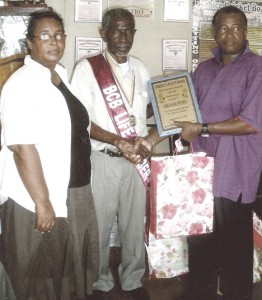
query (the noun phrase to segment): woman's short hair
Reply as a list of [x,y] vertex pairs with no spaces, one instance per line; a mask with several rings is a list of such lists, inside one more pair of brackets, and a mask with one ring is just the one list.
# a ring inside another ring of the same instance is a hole
[[107,32],[110,26],[112,19],[118,18],[127,18],[131,20],[133,24],[133,25],[135,29],[135,19],[132,13],[129,11],[125,9],[119,8],[115,8],[117,9],[111,9],[106,12],[103,16],[102,21],[102,28]]
[[51,18],[57,20],[61,25],[64,32],[64,25],[62,17],[59,14],[52,10],[48,10],[44,11],[39,11],[33,12],[30,16],[29,22],[27,27],[27,31],[26,35],[27,39],[32,40],[34,36],[36,26],[37,26],[38,21],[39,21],[46,18]]

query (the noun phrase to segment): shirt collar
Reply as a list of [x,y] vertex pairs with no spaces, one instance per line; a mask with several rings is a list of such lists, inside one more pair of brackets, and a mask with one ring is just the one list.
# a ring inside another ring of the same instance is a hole
[[[106,50],[105,53],[106,53],[106,57],[109,57],[110,61],[116,65],[117,66],[121,64],[117,63],[117,62],[108,50]],[[130,64],[129,55],[127,55],[127,63]]]
[[[217,46],[212,49],[212,53],[219,63],[221,63],[221,54],[220,50],[218,46]],[[247,41],[246,40],[246,44],[243,52],[232,61],[234,61],[239,59],[245,55],[246,54],[251,52],[251,51],[249,47],[249,42]]]
[[[51,77],[51,74],[49,69],[45,67],[41,64],[32,59],[30,55],[26,55],[25,57],[24,64],[37,69],[39,70],[37,71],[41,71],[47,76]],[[67,75],[66,71],[61,65],[57,64],[55,68],[55,70],[59,75],[63,81],[66,80],[67,80]]]

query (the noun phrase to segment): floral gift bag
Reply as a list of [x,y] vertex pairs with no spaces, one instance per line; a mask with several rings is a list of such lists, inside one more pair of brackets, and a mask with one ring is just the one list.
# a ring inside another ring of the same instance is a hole
[[261,281],[262,275],[262,221],[254,211],[253,216],[253,228],[254,248],[254,252],[253,271],[253,282],[256,282]]
[[213,221],[213,199],[212,188],[214,161],[213,157],[207,157],[202,153],[194,153],[179,155],[160,157],[152,157],[151,162],[151,178],[150,201],[150,230],[157,239],[197,234],[207,233],[212,231]]
[[156,239],[152,233],[149,233],[149,243],[146,247],[148,256],[149,268],[150,278],[171,278],[179,275],[188,272],[188,251],[187,238],[185,237],[168,238],[162,239]]

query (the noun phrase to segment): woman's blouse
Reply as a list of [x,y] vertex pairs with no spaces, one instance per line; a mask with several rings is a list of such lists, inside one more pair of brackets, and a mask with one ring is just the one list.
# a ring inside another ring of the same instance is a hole
[[57,87],[63,95],[66,101],[69,110],[71,121],[71,162],[70,173],[69,188],[74,188],[84,186],[90,183],[91,169],[90,154],[91,150],[91,146],[89,136],[87,129],[89,124],[89,117],[87,111],[81,102],[73,95],[62,81]]

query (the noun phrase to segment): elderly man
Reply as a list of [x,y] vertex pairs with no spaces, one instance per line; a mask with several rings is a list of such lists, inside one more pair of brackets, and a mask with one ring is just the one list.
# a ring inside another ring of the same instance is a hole
[[103,17],[102,27],[99,31],[103,41],[107,43],[107,48],[104,53],[81,61],[75,68],[71,84],[79,91],[79,96],[87,106],[92,123],[91,127],[92,159],[93,174],[92,179],[92,187],[99,228],[100,254],[100,270],[99,279],[94,286],[94,299],[112,299],[114,281],[109,268],[110,233],[117,213],[122,252],[122,260],[119,269],[119,277],[123,291],[121,299],[149,299],[147,293],[142,287],[140,280],[145,271],[144,223],[146,196],[146,186],[148,182],[150,170],[146,157],[150,155],[146,142],[141,137],[147,136],[146,118],[148,102],[146,82],[149,78],[149,74],[140,60],[129,55],[136,30],[134,17],[129,11],[122,9],[113,9],[106,12]]

